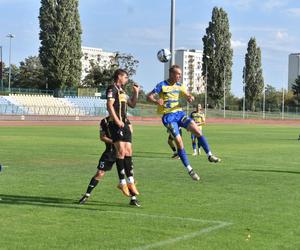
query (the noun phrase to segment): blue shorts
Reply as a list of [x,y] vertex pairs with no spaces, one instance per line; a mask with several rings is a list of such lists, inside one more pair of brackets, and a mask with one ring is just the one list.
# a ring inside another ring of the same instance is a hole
[[188,126],[192,121],[193,120],[184,113],[186,112],[181,111],[177,111],[177,112],[165,114],[162,118],[162,121],[164,125],[168,130],[171,135],[175,138],[176,137],[180,134],[179,129],[179,127],[187,128]]

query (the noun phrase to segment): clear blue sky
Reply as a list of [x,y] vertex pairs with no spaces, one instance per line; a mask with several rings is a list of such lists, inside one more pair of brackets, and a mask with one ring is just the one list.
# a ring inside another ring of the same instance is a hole
[[[288,57],[290,53],[300,52],[300,0],[268,0],[264,1],[254,0],[176,0],[176,48],[202,49],[202,39],[211,17],[211,13],[214,6],[221,7],[228,13],[232,38],[232,46],[234,50],[232,89],[233,95],[242,96],[242,71],[247,44],[251,36],[255,38],[262,51],[262,63],[265,82],[279,89],[283,87],[287,88]],[[161,48],[169,47],[170,0],[80,0],[81,25],[83,30],[82,41],[83,46],[99,47],[109,51],[119,51],[133,54],[140,62],[135,80],[141,84],[148,91],[163,78],[163,64],[156,59],[156,52]],[[3,47],[3,59],[8,64],[8,55],[9,41],[6,36],[9,32],[16,36],[12,41],[12,62],[17,64],[25,58],[31,55],[37,55],[40,44],[38,36],[39,30],[38,16],[40,4],[40,0],[0,0],[0,43]]]

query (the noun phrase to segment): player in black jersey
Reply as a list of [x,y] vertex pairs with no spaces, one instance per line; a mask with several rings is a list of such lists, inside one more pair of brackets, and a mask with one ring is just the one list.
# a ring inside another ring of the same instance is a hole
[[[139,193],[136,187],[133,175],[132,152],[132,136],[131,131],[129,125],[129,121],[127,117],[127,105],[134,108],[137,102],[139,90],[139,86],[133,84],[133,94],[131,98],[125,93],[124,87],[128,81],[128,73],[122,69],[117,69],[114,74],[114,84],[108,86],[106,93],[107,103],[107,109],[110,115],[109,120],[109,128],[111,135],[113,143],[116,149],[116,163],[120,182],[118,188],[122,191],[124,195],[129,196],[132,194],[138,195]],[[126,182],[125,175],[128,177]]]
[[[86,192],[79,201],[80,204],[84,204],[90,196],[92,191],[96,187],[100,180],[100,179],[104,177],[106,171],[111,171],[112,167],[116,160],[116,151],[114,146],[112,142],[111,136],[108,128],[109,118],[108,116],[100,121],[100,140],[104,142],[106,147],[99,160],[99,161],[96,174],[91,179]],[[134,193],[131,197],[130,205],[134,205],[140,207],[140,205]]]

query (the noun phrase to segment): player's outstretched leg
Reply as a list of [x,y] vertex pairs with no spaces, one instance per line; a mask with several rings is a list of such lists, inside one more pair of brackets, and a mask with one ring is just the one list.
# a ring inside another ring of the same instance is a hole
[[83,204],[87,201],[91,194],[91,193],[96,186],[97,186],[99,182],[100,181],[96,179],[97,173],[96,176],[95,176],[91,179],[86,192],[79,201],[79,204]]
[[213,155],[212,154],[212,153],[209,146],[208,142],[207,142],[205,137],[202,135],[198,137],[198,143],[202,146],[208,157],[208,161],[211,162],[217,163],[221,161],[222,160],[217,157]]
[[208,157],[209,162],[214,162],[216,163],[221,161],[218,157],[214,156],[210,150],[208,142],[207,142],[205,137],[204,137],[194,121],[193,121],[191,122],[190,122],[187,128],[187,130],[191,132],[197,137],[198,143],[202,146]]

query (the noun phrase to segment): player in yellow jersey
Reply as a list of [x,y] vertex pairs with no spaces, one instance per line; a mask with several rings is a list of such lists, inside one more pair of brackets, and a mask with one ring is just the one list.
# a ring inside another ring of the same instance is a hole
[[[180,102],[182,97],[185,97],[190,104],[195,98],[189,93],[184,85],[180,81],[182,72],[179,65],[173,65],[169,70],[169,79],[161,82],[149,93],[147,95],[147,100],[154,103],[158,105],[158,112],[163,115],[162,117],[162,121],[164,125],[169,131],[175,139],[176,145],[177,143],[178,154],[183,164],[187,170],[192,179],[197,181],[201,179],[193,169],[190,164],[185,151],[182,138],[179,132],[179,127],[185,128],[192,133],[198,138],[200,138],[201,145],[208,153],[208,160],[211,162],[218,162],[221,160],[215,156],[213,156],[209,148],[209,146],[205,138],[201,133],[196,123],[188,116],[185,113],[182,109]],[[158,98],[156,97],[158,94]]]
[[[201,104],[198,104],[195,111],[193,111],[190,115],[191,119],[193,119],[197,125],[202,135],[202,126],[205,125],[205,114],[203,111]],[[202,154],[201,153],[201,144],[199,138],[198,138],[193,134],[191,134],[192,143],[193,153],[194,156]],[[196,144],[196,140],[198,145],[198,149],[197,151]]]

